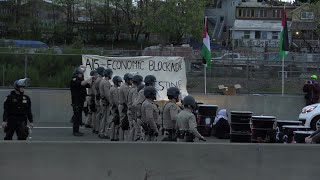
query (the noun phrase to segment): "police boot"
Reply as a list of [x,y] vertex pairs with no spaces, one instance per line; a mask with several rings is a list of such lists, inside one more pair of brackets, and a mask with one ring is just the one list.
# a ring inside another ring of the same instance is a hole
[[77,137],[82,136],[84,135],[84,133],[78,132],[74,132],[73,135],[75,136],[79,136]]
[[88,124],[87,125],[86,123],[85,128],[92,128],[92,126]]

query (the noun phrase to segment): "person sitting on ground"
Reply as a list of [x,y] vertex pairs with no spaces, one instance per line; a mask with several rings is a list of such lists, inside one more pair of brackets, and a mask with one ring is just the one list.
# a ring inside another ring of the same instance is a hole
[[320,121],[318,121],[316,125],[317,129],[314,133],[309,136],[305,138],[305,142],[308,144],[313,144],[320,143]]
[[305,97],[306,101],[306,106],[313,104],[318,103],[319,99],[320,91],[320,86],[318,82],[317,81],[317,75],[314,75],[310,76],[311,79],[305,81],[305,83],[303,87],[303,92],[306,93],[304,97]]
[[221,109],[223,110],[220,110],[215,118],[213,125],[214,135],[216,137],[220,139],[226,139],[230,138],[230,123],[229,125],[227,111],[226,109]]

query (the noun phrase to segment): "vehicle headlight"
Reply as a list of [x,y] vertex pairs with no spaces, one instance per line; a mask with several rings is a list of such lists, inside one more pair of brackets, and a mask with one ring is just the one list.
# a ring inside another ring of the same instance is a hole
[[308,113],[313,111],[317,106],[315,105],[313,106],[308,106],[302,109],[302,113]]

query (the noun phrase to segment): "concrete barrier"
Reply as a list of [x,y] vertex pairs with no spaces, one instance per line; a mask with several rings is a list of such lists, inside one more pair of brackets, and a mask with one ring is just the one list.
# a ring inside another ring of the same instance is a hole
[[0,142],[0,175],[1,179],[10,180],[24,180],[28,179],[37,180],[67,180],[71,179],[82,180],[94,179],[95,180],[175,180],[179,179],[190,180],[267,180],[314,180],[319,178],[320,161],[319,156],[320,146],[312,145],[291,145],[277,144],[273,145],[263,144],[205,144],[151,143],[101,143],[57,142],[47,143],[43,142],[21,143],[8,143]]
[[[302,96],[284,96],[284,97],[277,95],[255,96],[246,95],[232,96],[214,95],[192,94],[196,99],[198,101],[208,104],[214,104],[219,106],[219,109],[226,108],[231,111],[234,110],[247,110],[251,111],[256,115],[271,115],[275,116],[279,119],[297,120],[299,114],[304,106],[304,100]],[[70,91],[68,90],[56,90],[34,89],[29,89],[25,92],[32,98],[32,106],[35,121],[40,122],[57,122],[62,123],[69,122],[72,114]],[[9,94],[10,90],[8,89],[0,89],[0,100],[4,99]],[[0,114],[3,114],[3,100],[0,104]]]

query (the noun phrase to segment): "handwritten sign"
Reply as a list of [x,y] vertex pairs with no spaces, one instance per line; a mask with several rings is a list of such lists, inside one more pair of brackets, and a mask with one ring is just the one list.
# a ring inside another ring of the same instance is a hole
[[175,87],[179,88],[183,97],[188,95],[186,87],[187,83],[186,74],[186,70],[184,58],[180,57],[168,57],[150,56],[128,57],[108,57],[93,55],[82,55],[82,61],[83,65],[85,65],[87,69],[85,73],[85,79],[90,78],[90,71],[97,68],[101,66],[105,68],[109,68],[113,70],[113,76],[119,76],[123,78],[124,74],[128,73],[132,73],[133,75],[138,74],[144,77],[148,75],[153,75],[157,78],[158,100],[167,100],[167,89],[171,87]]

